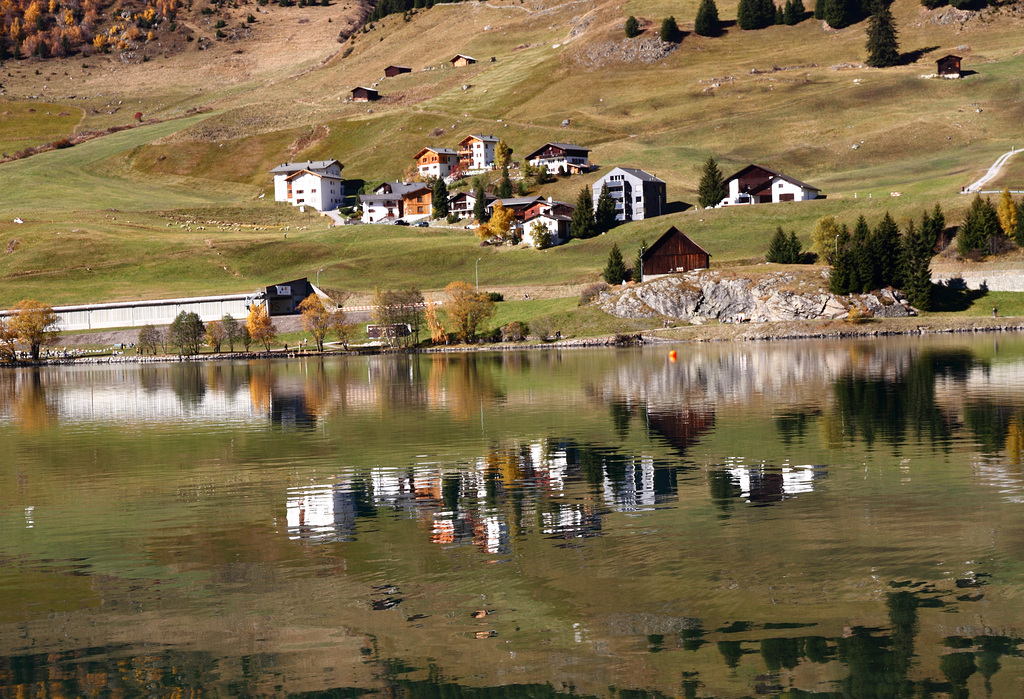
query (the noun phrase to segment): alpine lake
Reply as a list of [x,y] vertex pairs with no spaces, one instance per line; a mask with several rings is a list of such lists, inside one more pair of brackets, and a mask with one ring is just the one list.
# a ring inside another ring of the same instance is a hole
[[556,697],[1021,697],[1024,686],[1024,336],[997,334],[845,341],[672,345],[625,349],[555,350],[0,369],[0,697]]

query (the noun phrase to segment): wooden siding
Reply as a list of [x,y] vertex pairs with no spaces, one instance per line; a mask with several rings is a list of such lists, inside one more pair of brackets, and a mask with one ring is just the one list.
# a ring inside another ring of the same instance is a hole
[[661,275],[707,268],[710,262],[710,255],[675,227],[672,227],[643,254],[643,275]]
[[961,74],[961,58],[956,56],[947,56],[937,60],[937,66],[938,74],[943,75],[957,75]]

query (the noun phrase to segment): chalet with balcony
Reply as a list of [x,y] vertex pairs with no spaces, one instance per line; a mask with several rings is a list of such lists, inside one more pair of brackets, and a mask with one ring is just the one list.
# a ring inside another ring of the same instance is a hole
[[575,207],[566,203],[547,199],[528,207],[524,213],[522,228],[523,232],[523,242],[534,247],[538,246],[534,237],[535,228],[538,224],[544,226],[550,234],[551,245],[559,245],[568,241],[570,236],[570,226],[573,212]]
[[274,177],[275,200],[298,206],[310,206],[318,211],[332,210],[343,204],[345,196],[345,184],[341,177],[342,164],[336,160],[284,163],[270,170]]
[[532,167],[545,167],[550,174],[567,173],[576,174],[590,172],[589,154],[590,149],[572,144],[549,142],[525,157]]
[[412,69],[408,67],[402,66],[393,65],[389,65],[384,71],[386,77],[394,77],[401,74],[406,73],[411,73]]
[[708,268],[710,261],[710,254],[673,226],[641,254],[642,268],[642,281],[646,281],[670,274]]
[[492,135],[469,135],[458,144],[458,154],[460,166],[463,172],[481,172],[494,168],[495,152],[499,139]]
[[[450,199],[449,204],[449,211],[457,215],[461,218],[469,218],[473,217],[476,203],[476,193],[472,191],[464,191],[457,194]],[[485,205],[489,207],[493,202],[497,200],[496,196],[484,193]]]
[[615,220],[619,222],[637,221],[665,214],[667,210],[666,184],[662,180],[639,169],[623,167],[617,167],[593,184],[593,197],[595,208],[603,186],[607,186],[609,194],[615,203]]
[[421,176],[439,178],[448,177],[459,164],[459,157],[457,152],[451,149],[426,147],[416,154],[417,168]]
[[457,54],[448,61],[454,67],[464,67],[476,63],[478,59],[462,54]]
[[353,102],[366,102],[380,100],[380,95],[376,89],[361,86],[357,86],[351,90],[351,98]]
[[734,174],[726,180],[729,194],[718,206],[805,201],[817,198],[822,190],[784,174],[762,166],[751,164]]
[[499,200],[504,208],[512,210],[515,220],[521,222],[525,219],[527,211],[536,205],[547,202],[544,198],[537,196],[531,197],[522,197],[514,198],[496,199],[488,204],[488,213],[493,214],[494,203]]
[[399,219],[413,219],[430,217],[432,201],[432,189],[424,183],[385,182],[376,188],[372,195],[360,195],[359,199],[362,210],[361,220],[365,223],[389,223]]

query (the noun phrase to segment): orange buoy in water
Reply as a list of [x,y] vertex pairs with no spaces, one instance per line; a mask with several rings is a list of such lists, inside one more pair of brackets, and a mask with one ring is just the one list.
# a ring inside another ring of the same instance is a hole
[[669,356],[670,362],[676,362],[677,358],[677,354],[675,350],[673,350],[669,352]]

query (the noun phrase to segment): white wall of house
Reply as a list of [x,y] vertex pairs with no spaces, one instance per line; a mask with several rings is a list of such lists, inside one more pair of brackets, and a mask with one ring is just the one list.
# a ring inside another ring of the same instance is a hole
[[550,174],[556,174],[563,168],[568,172],[571,165],[584,168],[589,168],[589,161],[588,157],[567,156],[561,156],[554,158],[534,158],[529,161],[530,165],[534,167],[545,166]]
[[362,202],[362,214],[361,219],[363,223],[375,223],[387,218],[399,218],[400,206],[400,199],[396,198],[385,202]]
[[486,170],[490,169],[494,166],[495,150],[495,143],[491,142],[483,142],[476,140],[472,142],[472,153],[471,170]]
[[531,246],[536,247],[536,241],[534,240],[532,230],[535,224],[539,222],[547,228],[551,235],[551,245],[559,245],[565,242],[567,238],[560,235],[559,230],[560,224],[557,219],[542,214],[523,223],[523,234],[522,238],[523,242]]
[[426,163],[418,165],[418,169],[422,177],[448,177],[451,172],[452,168],[457,162],[457,156],[441,155],[436,163]]
[[[791,201],[807,201],[817,198],[818,192],[812,188],[804,187],[779,177],[774,177],[771,186],[770,203],[777,203],[784,200],[783,195],[793,195]],[[745,195],[741,197],[738,178],[729,182],[729,198],[722,203],[726,205],[737,205],[757,203],[767,203],[768,195],[764,194],[754,197]]]

